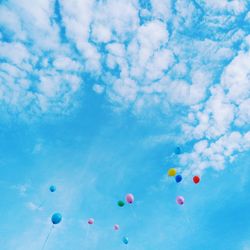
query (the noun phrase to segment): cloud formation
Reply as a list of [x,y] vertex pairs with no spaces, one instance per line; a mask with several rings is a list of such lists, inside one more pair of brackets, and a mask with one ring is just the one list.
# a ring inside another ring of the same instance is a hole
[[250,43],[249,28],[250,22],[249,5],[245,0],[227,1],[201,0],[197,1],[183,0],[161,2],[154,0],[142,3],[135,0],[119,0],[97,1],[89,0],[35,1],[31,9],[27,0],[18,1],[12,0],[0,5],[0,65],[0,102],[13,112],[34,114],[49,113],[65,113],[75,105],[75,97],[83,88],[85,75],[93,78],[92,89],[99,94],[105,94],[110,102],[123,108],[129,108],[139,116],[141,110],[154,106],[161,107],[165,113],[170,112],[172,107],[179,106],[186,110],[187,115],[180,120],[185,142],[194,141],[194,151],[181,155],[180,162],[184,165],[189,165],[192,171],[200,171],[209,167],[222,170],[226,161],[232,160],[237,152],[247,150],[249,146],[249,129],[250,113],[248,108],[250,103],[249,64],[250,54],[249,49]]

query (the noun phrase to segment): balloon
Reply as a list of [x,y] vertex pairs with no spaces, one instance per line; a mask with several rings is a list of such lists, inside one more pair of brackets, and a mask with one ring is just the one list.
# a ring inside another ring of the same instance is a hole
[[60,223],[62,219],[62,215],[59,213],[54,213],[51,218],[52,223],[55,225]]
[[117,203],[119,207],[122,207],[126,204],[124,202],[120,200],[120,201],[117,202]]
[[116,230],[116,231],[120,229],[118,228],[120,228],[118,224],[115,224],[114,226],[114,230]]
[[56,190],[56,186],[52,185],[51,185],[49,189],[51,192],[55,192]]
[[168,171],[168,176],[175,176],[176,174],[176,169],[172,168],[171,167]]
[[126,198],[127,203],[132,204],[134,202],[134,198],[133,194],[128,194],[127,193]]
[[127,237],[123,237],[122,241],[123,241],[124,244],[128,244],[128,238]]
[[193,178],[193,182],[196,184],[198,184],[200,181],[200,177],[198,176],[194,176]]
[[176,200],[177,204],[182,205],[184,204],[184,197],[180,196],[177,196]]
[[89,218],[88,221],[89,226],[90,225],[94,224],[94,219],[93,218]]
[[178,155],[181,154],[181,149],[179,146],[177,148],[176,146],[175,153],[176,154]]
[[182,176],[180,175],[176,175],[175,178],[176,182],[178,183],[182,181]]

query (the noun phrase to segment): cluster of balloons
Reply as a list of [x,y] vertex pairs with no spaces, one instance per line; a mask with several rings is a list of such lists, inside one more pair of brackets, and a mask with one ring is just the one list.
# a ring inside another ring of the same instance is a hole
[[[170,168],[168,171],[168,176],[171,177],[175,177],[175,179],[176,183],[180,183],[183,179],[182,175],[181,174],[177,174],[177,170],[174,168]],[[182,196],[177,196],[176,199],[176,203],[180,205],[183,205],[185,201],[184,197]],[[200,177],[196,175],[194,176],[193,177],[193,181],[196,185],[197,184],[200,182]],[[176,155],[178,155],[182,153],[181,149],[180,147],[176,147],[175,152]]]
[[[59,224],[62,220],[62,215],[59,213],[57,212],[53,214],[51,218],[51,221],[53,225],[55,225]],[[56,191],[56,187],[55,185],[51,185],[49,188],[50,192],[54,193]]]
[[[87,223],[90,225],[93,225],[94,223],[94,219],[93,218],[89,218]],[[114,228],[115,231],[118,231],[120,228],[121,227],[117,224],[115,224],[113,228]]]
[[[59,213],[57,212],[53,214],[51,218],[51,221],[53,225],[59,224],[60,223],[62,219],[62,215]],[[50,192],[54,193],[56,190],[56,186],[52,185],[51,185],[49,189],[50,191]]]
[[[173,177],[175,177],[175,181],[178,183],[182,181],[182,176],[180,174],[176,175],[177,174],[177,170],[174,168],[170,168],[168,171],[168,176]],[[180,196],[177,196],[176,199],[177,204],[182,205],[183,205],[185,200],[184,201],[184,197]],[[180,154],[180,149],[181,148],[177,147],[175,152],[176,154]]]
[[[52,230],[53,229],[55,225],[59,224],[62,220],[62,215],[59,213],[58,212],[54,213],[51,217],[51,221],[52,225],[51,229],[46,238],[43,244],[42,249],[43,250],[44,250],[47,242],[51,234]],[[49,187],[49,191],[52,193],[54,193],[56,190],[56,186],[52,185]],[[42,203],[43,204],[45,201]],[[42,206],[41,204],[40,207]]]
[[[125,200],[126,201],[122,200],[117,201],[117,205],[120,207],[124,207],[125,206],[125,202],[129,204],[135,203],[134,202],[134,195],[130,193],[129,193],[125,196]],[[170,177],[174,177],[176,182],[176,183],[180,183],[183,179],[182,175],[181,174],[177,174],[177,170],[174,168],[170,168],[168,171],[168,176]],[[62,216],[60,213],[56,212],[51,217],[51,221],[53,225],[55,225],[59,224],[62,220]],[[185,200],[183,196],[177,196],[176,199],[176,203],[179,205],[183,205],[185,202]],[[194,176],[193,177],[193,181],[196,185],[197,184],[200,182],[200,177],[196,175]],[[180,147],[176,147],[175,151],[174,151],[176,155],[180,155],[182,152],[181,148]],[[122,239],[122,241],[126,246],[129,242],[128,237],[124,236]],[[87,222],[89,225],[93,225],[95,222],[93,218],[89,218]],[[56,186],[52,185],[49,188],[50,192],[54,193],[56,190]],[[117,224],[114,224],[113,229],[117,232],[120,228],[121,227]]]
[[[182,179],[182,175],[178,174],[177,176],[176,173],[177,173],[176,169],[172,168],[171,167],[168,171],[168,176],[173,177],[175,177],[175,181],[178,183],[182,181],[183,177]],[[196,185],[197,184],[200,182],[200,177],[196,175],[196,176],[193,177],[193,181]]]
[[[118,199],[117,204],[119,207],[123,207],[125,206],[125,201],[128,203],[128,204],[132,204],[134,202],[134,198],[133,194],[130,193],[125,196],[125,200],[119,200]],[[177,174],[177,170],[174,168],[170,168],[168,171],[168,176],[176,178],[175,179],[176,183],[180,183],[183,179],[182,175],[181,174]],[[176,199],[176,203],[180,205],[183,205],[185,202],[185,200],[183,196],[177,196]],[[200,177],[196,175],[196,176],[193,177],[193,181],[196,185],[197,184],[200,182]],[[128,237],[124,236],[122,239],[122,241],[126,246],[129,242]],[[182,153],[182,151],[180,147],[176,147],[175,152],[176,155],[178,155]],[[88,224],[90,225],[94,224],[94,220],[95,219],[91,218],[88,220]],[[114,230],[117,231],[121,228],[120,227],[117,223],[113,227]]]
[[[126,200],[128,204],[132,204],[134,202],[134,198],[133,194],[130,193],[126,195],[125,200]],[[126,203],[122,200],[119,200],[117,203],[117,204],[119,207],[123,207],[125,204]]]
[[[134,195],[130,193],[126,195],[125,198],[125,199],[128,204],[132,204],[134,201]],[[117,204],[119,207],[123,207],[125,204],[125,203],[123,200],[119,200],[117,203]],[[128,238],[124,236],[122,240],[124,244],[126,244],[127,245],[129,241],[128,242]],[[114,226],[114,230],[119,230],[119,225],[115,224]]]
[[[125,199],[128,204],[132,204],[134,201],[134,195],[130,193],[125,196]],[[119,207],[123,207],[125,204],[126,203],[122,200],[119,200],[117,203],[117,204]],[[87,222],[89,225],[93,225],[94,224],[94,220],[93,218],[89,218]],[[122,238],[122,242],[127,245],[129,241],[128,242],[128,237],[123,236],[125,237]],[[121,228],[120,227],[118,224],[115,224],[113,227],[114,230],[117,231]]]
[[[55,225],[59,224],[62,220],[62,215],[60,213],[56,212],[51,217],[51,221],[53,225]],[[132,204],[134,202],[134,198],[133,194],[127,194],[125,198],[127,202],[127,203]],[[94,219],[93,218],[89,218],[88,220],[88,224],[91,225],[95,224],[94,223]],[[122,242],[127,245],[128,243],[128,238],[124,236],[122,239]],[[49,190],[52,192],[54,192],[56,191],[56,187],[54,186],[50,186]],[[114,230],[117,231],[120,229],[120,226],[117,224],[114,225]],[[118,201],[118,205],[122,207],[123,206],[126,204],[122,201]],[[45,244],[44,245],[45,247]]]

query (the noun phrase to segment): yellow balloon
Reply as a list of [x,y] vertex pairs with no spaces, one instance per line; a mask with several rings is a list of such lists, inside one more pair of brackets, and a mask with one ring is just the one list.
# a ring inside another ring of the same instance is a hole
[[172,168],[171,167],[168,171],[168,176],[175,176],[177,172],[176,169]]

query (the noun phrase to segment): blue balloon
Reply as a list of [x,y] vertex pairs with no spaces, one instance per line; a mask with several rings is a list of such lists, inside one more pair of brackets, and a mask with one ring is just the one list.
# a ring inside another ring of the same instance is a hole
[[56,190],[56,186],[52,185],[52,187],[51,185],[49,189],[51,192],[55,192]]
[[128,238],[127,237],[123,237],[123,240],[122,238],[123,243],[127,245],[128,243]]
[[60,223],[62,219],[62,215],[59,213],[54,213],[51,218],[52,223],[55,225]]
[[178,183],[182,181],[182,176],[180,175],[176,175],[175,179],[177,183]]
[[176,147],[175,152],[175,154],[179,155],[180,153],[181,155],[181,148],[180,147]]

